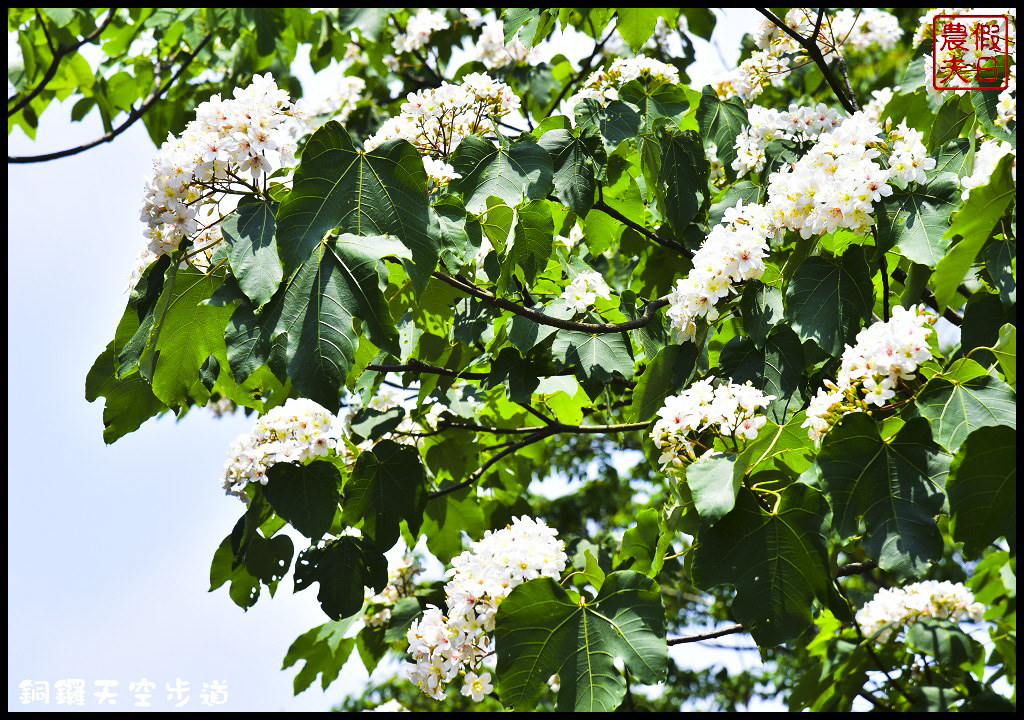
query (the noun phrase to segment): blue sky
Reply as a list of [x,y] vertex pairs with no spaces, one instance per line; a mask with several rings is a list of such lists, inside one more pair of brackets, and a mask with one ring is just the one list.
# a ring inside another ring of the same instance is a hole
[[[221,419],[197,410],[178,424],[172,416],[151,421],[110,447],[102,442],[102,402],[90,404],[84,400],[84,379],[92,363],[111,337],[128,298],[123,290],[143,241],[138,210],[154,147],[140,122],[114,141],[76,156],[40,164],[8,166],[8,473],[8,707],[20,710],[64,710],[64,705],[19,702],[19,684],[26,680],[52,684],[67,677],[86,680],[86,709],[99,709],[96,681],[117,680],[115,710],[135,710],[129,684],[145,678],[156,684],[152,709],[170,709],[164,683],[190,682],[191,696],[184,710],[325,710],[362,684],[367,676],[357,659],[346,666],[340,679],[324,693],[317,685],[297,697],[291,696],[295,668],[281,672],[281,661],[293,639],[326,620],[311,589],[294,595],[288,578],[272,601],[266,595],[246,614],[229,600],[225,587],[208,594],[210,562],[214,551],[240,515],[244,506],[224,494],[219,480],[230,442],[253,425],[242,413]],[[10,155],[37,154],[77,145],[103,134],[96,114],[72,125],[69,103],[45,112],[35,144],[17,130],[8,138]],[[685,664],[728,661],[733,667],[757,662],[757,653],[717,652],[686,646]],[[721,51],[734,57],[741,33],[752,26],[752,14],[719,23]],[[201,685],[215,681],[228,683],[227,704],[212,709],[200,703]],[[704,47],[696,64],[707,73],[722,68],[715,50]]]

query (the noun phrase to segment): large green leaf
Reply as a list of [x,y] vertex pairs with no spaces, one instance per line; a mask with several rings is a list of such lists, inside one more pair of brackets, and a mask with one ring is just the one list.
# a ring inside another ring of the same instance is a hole
[[783,319],[785,312],[782,292],[778,288],[764,284],[756,280],[747,280],[740,301],[740,313],[745,334],[751,338],[757,347],[763,347],[770,331]]
[[897,191],[877,204],[878,213],[877,253],[882,253],[895,246],[903,256],[916,263],[933,267],[946,253],[949,240],[945,237],[949,216],[959,203],[960,188],[958,178],[950,172],[931,176],[925,184],[914,184],[906,189]]
[[823,351],[835,356],[839,355],[846,344],[852,344],[863,323],[870,319],[873,305],[873,289],[870,273],[863,249],[859,246],[851,246],[841,258],[809,257],[798,267],[786,291],[788,317],[801,340],[814,340]]
[[240,204],[238,208],[226,218],[222,224],[223,237],[229,248],[228,262],[240,288],[252,302],[255,309],[262,307],[274,294],[283,278],[283,274],[275,237],[276,223],[273,206],[269,203],[259,201]]
[[730,453],[716,455],[698,460],[686,468],[686,480],[698,514],[710,527],[734,509],[737,494],[743,482],[745,463],[737,461],[737,456]]
[[978,90],[967,93],[974,107],[978,122],[988,135],[1002,141],[1008,141],[1015,146],[1015,132],[1009,132],[1001,125],[999,106],[1000,90]]
[[579,382],[593,399],[607,381],[611,380],[615,374],[627,379],[632,377],[634,365],[629,340],[625,333],[608,333],[596,334],[567,330],[560,330],[556,333],[552,346],[552,353],[556,359],[563,360],[567,365],[576,369]]
[[977,558],[985,547],[1002,536],[1008,538],[1011,548],[1015,547],[1016,519],[1016,431],[1006,426],[981,427],[969,435],[953,461],[947,486],[951,516],[951,529],[954,540],[965,543],[964,552]]
[[485,528],[481,504],[473,488],[466,488],[430,500],[426,505],[421,530],[426,539],[428,550],[443,563],[449,564],[451,559],[463,551],[463,532],[467,533],[470,537],[478,537],[482,535]]
[[966,124],[973,119],[975,113],[969,93],[960,96],[951,92],[939,109],[928,135],[927,146],[930,151],[934,151],[960,136]]
[[641,124],[641,117],[633,107],[619,100],[615,100],[603,105],[589,98],[579,102],[574,111],[577,124],[581,129],[592,128],[597,131],[603,141],[605,152],[612,153],[625,140],[637,137]]
[[[674,536],[670,533],[663,532],[658,510],[650,508],[639,513],[633,526],[624,531],[620,549],[615,555],[615,566],[620,567],[619,563],[632,559],[631,570],[643,573],[651,577],[657,576],[663,566],[667,548]],[[596,580],[592,583],[596,586],[600,584]],[[588,565],[593,561],[588,560]]]
[[561,680],[556,709],[561,712],[615,710],[626,694],[626,680],[614,667],[615,658],[620,658],[633,679],[641,683],[655,683],[664,680],[667,656],[664,625],[664,611],[657,587],[651,579],[639,573],[626,571],[609,574],[593,602],[575,602],[554,579],[541,578],[524,583],[515,588],[499,607],[495,627],[498,691],[503,704],[519,712],[534,709],[548,679],[557,672]]
[[462,194],[466,209],[473,214],[482,214],[487,208],[487,199],[492,196],[497,197],[513,208],[519,205],[523,200],[544,199],[553,189],[553,168],[551,155],[542,146],[524,139],[517,141],[506,147],[497,147],[493,143],[472,135],[461,142],[452,157],[452,165],[462,178],[450,184],[451,189]]
[[881,568],[902,577],[919,576],[942,554],[943,542],[934,518],[942,507],[943,498],[939,488],[944,483],[949,459],[933,444],[927,422],[920,418],[911,419],[890,442],[886,442],[880,437],[875,421],[862,412],[844,416],[827,434],[816,462],[821,472],[821,482],[835,514],[835,526],[843,537],[850,537],[861,533],[861,519],[866,527],[865,542],[868,552]]
[[972,360],[965,360],[953,371],[933,377],[922,389],[916,400],[918,411],[930,422],[935,440],[950,452],[956,452],[967,436],[979,427],[1005,425],[1012,428],[1016,428],[1016,403],[1014,391],[1003,382],[989,375]]
[[696,219],[703,222],[704,217],[698,217],[698,212],[706,205],[708,179],[710,168],[698,135],[691,130],[684,133],[665,133],[660,137],[661,155],[661,168],[658,186],[658,193],[663,202],[666,217],[676,237],[682,237],[687,226]]
[[94,402],[99,396],[106,399],[103,412],[103,437],[105,443],[110,444],[127,434],[138,429],[143,422],[167,407],[153,394],[151,386],[137,371],[120,379],[117,375],[118,365],[112,342],[97,359],[87,375],[85,386],[85,397],[88,402]]
[[300,392],[328,408],[338,407],[341,390],[355,355],[359,336],[353,324],[357,317],[373,343],[395,355],[399,354],[397,332],[386,300],[379,286],[378,263],[384,256],[401,256],[409,252],[398,241],[387,237],[366,237],[344,234],[338,238],[320,243],[283,288],[283,300],[279,309],[261,319],[262,326],[270,330],[274,342],[282,344],[287,375]]
[[1010,173],[1014,159],[1010,154],[1001,159],[994,170],[987,185],[971,189],[969,196],[946,233],[947,244],[961,238],[938,263],[931,278],[936,298],[942,309],[949,304],[985,242],[990,238],[998,222],[1016,195],[1016,185]]
[[774,513],[761,506],[751,491],[741,488],[737,494],[734,509],[712,527],[702,525],[695,543],[692,571],[694,583],[705,590],[724,583],[735,586],[736,595],[732,610],[736,618],[761,647],[772,647],[798,636],[811,624],[813,599],[829,602],[834,598],[825,538],[828,507],[820,492],[809,486],[797,483],[786,488]]
[[277,244],[287,277],[310,258],[323,241],[325,234],[334,229],[362,236],[394,235],[410,250],[413,265],[411,275],[419,287],[423,287],[437,263],[439,251],[437,244],[428,231],[429,217],[426,184],[427,180],[420,155],[412,145],[403,140],[388,141],[368,153],[358,152],[347,133],[338,123],[330,121],[314,133],[304,147],[300,164],[294,173],[293,189],[282,203],[277,216]]
[[204,404],[209,394],[198,381],[200,369],[211,355],[226,362],[225,327],[235,309],[227,306],[217,307],[204,303],[223,281],[223,274],[206,274],[190,269],[177,271],[172,282],[166,285],[154,311],[156,317],[149,343],[142,357],[142,364],[153,366],[152,385],[154,394],[168,406],[182,406],[192,401]]
[[766,414],[780,424],[784,424],[787,417],[797,410],[802,403],[799,391],[805,364],[804,355],[800,340],[787,325],[780,324],[769,333],[762,347],[758,347],[752,338],[736,336],[722,349],[720,357],[720,370],[736,383],[742,384],[748,381],[767,394],[775,396],[766,409]]
[[351,478],[346,482],[342,521],[353,526],[362,521],[361,530],[381,548],[391,548],[400,535],[399,524],[404,519],[414,535],[419,531],[426,499],[426,476],[416,448],[400,445],[388,439],[377,443],[372,450],[362,452],[354,465]]
[[999,364],[1008,385],[1015,391],[1016,385],[1016,327],[1008,323],[1000,328],[998,340],[992,348],[992,352]]
[[653,420],[656,414],[663,406],[666,398],[682,391],[692,375],[696,364],[697,354],[696,346],[692,342],[681,345],[670,345],[662,348],[640,376],[635,387],[630,412],[633,422]]
[[538,144],[550,154],[553,164],[553,194],[580,217],[585,217],[593,205],[596,191],[596,184],[592,162],[592,154],[587,142],[564,129],[556,129],[543,134]]
[[283,661],[282,670],[289,668],[302,659],[303,665],[294,679],[294,694],[297,695],[310,687],[319,674],[321,678],[321,685],[324,690],[336,679],[355,645],[355,638],[345,639],[345,635],[358,616],[353,616],[336,621],[332,621],[312,629],[297,638],[289,648]]
[[520,268],[523,274],[522,278],[528,286],[532,285],[537,275],[544,270],[552,251],[554,226],[551,210],[546,200],[534,200],[518,210],[512,246],[508,250],[508,257],[502,268],[501,278],[498,285],[498,293],[502,292],[514,267]]
[[236,558],[231,534],[225,538],[215,553],[210,570],[211,592],[228,582],[230,598],[240,607],[247,609],[255,604],[261,592],[261,584],[267,585],[272,597],[279,582],[288,572],[294,551],[294,547],[290,538],[284,534],[269,538],[265,538],[255,531],[247,541],[244,558]]
[[617,9],[617,22],[616,26],[620,34],[634,52],[638,52],[654,33],[658,18],[664,15],[674,20],[678,10],[670,8],[655,8],[621,7]]
[[675,84],[659,83],[650,84],[640,80],[632,80],[622,85],[619,90],[619,99],[636,106],[640,112],[642,126],[644,131],[652,131],[660,126],[675,128],[679,126],[681,118],[685,115],[689,107],[689,100],[683,87]]
[[318,461],[303,465],[288,462],[275,464],[267,470],[268,481],[262,490],[264,496],[278,515],[304,535],[315,541],[320,539],[330,528],[340,500],[341,475],[331,462]]
[[345,535],[325,547],[310,547],[300,553],[296,561],[294,576],[295,592],[301,591],[315,582],[320,582],[318,599],[325,613],[334,620],[353,615],[359,611],[364,601],[364,587],[371,587],[378,592],[383,590],[388,581],[387,562],[382,553],[368,540]]
[[735,146],[736,138],[748,123],[747,112],[740,98],[731,98],[725,101],[720,100],[714,90],[709,86],[704,86],[696,114],[701,136],[705,143],[712,142],[716,144],[719,160],[723,163],[727,176],[732,180],[735,176],[735,171],[732,167],[732,163],[737,157]]

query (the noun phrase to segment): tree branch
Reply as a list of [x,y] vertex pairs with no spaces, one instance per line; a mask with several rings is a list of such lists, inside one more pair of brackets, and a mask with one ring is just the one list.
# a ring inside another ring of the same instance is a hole
[[756,8],[758,12],[765,16],[772,23],[796,41],[821,70],[830,87],[846,111],[851,114],[855,113],[857,109],[855,105],[846,94],[826,61],[817,44],[817,35],[820,28],[821,20],[824,9],[820,10],[814,34],[811,38],[805,38],[794,31],[782,20],[765,8]]
[[125,131],[145,114],[178,79],[207,44],[214,36],[212,30],[184,61],[176,73],[161,87],[155,89],[153,93],[142,102],[139,107],[131,112],[124,123],[96,140],[73,148],[41,155],[31,156],[8,157],[8,163],[29,163],[42,162],[78,154],[98,145],[111,141]]
[[365,369],[381,372],[421,372],[462,379],[485,379],[489,377],[489,373],[462,371],[456,371],[427,364],[415,359],[411,359],[407,364],[393,365],[378,365],[374,364],[368,365]]
[[676,638],[667,639],[667,645],[672,646],[686,643],[697,642],[737,633],[746,632],[742,625],[737,624],[723,629],[695,635]]
[[[60,46],[53,48],[49,36],[45,29],[45,25],[40,18],[40,23],[45,37],[53,55],[51,63],[39,84],[27,95],[8,110],[8,117],[12,116],[31,102],[46,86],[54,77],[61,61],[64,57],[78,50],[81,46],[94,40],[104,31],[117,14],[118,8],[114,7],[106,18],[94,31],[71,46]],[[8,99],[9,103],[19,96],[15,95]]]
[[618,323],[600,323],[578,322],[560,319],[529,309],[503,298],[498,297],[463,278],[435,271],[433,276],[455,288],[494,306],[528,318],[539,324],[574,331],[597,334],[622,332],[644,327],[652,321],[657,311],[669,304],[668,296],[656,299],[647,303],[643,314],[634,320]]
[[670,248],[691,259],[695,254],[678,241],[663,238],[626,217],[616,210],[605,203],[603,199],[603,192],[598,184],[599,194],[599,199],[593,206],[593,208],[601,211],[638,232],[648,239],[665,247]]
[[554,434],[557,430],[552,426],[548,426],[520,441],[511,445],[504,450],[488,459],[479,469],[475,471],[464,481],[429,494],[427,499],[435,499],[460,490],[473,484],[493,465],[505,457],[527,446]]

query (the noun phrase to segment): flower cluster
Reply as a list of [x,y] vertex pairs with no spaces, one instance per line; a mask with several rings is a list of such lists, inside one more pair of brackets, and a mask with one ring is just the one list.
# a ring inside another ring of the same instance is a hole
[[451,580],[445,585],[447,613],[432,605],[408,630],[409,650],[415,662],[404,665],[408,676],[426,694],[436,699],[444,699],[446,685],[468,667],[461,692],[479,702],[492,689],[489,672],[480,673],[483,660],[493,650],[489,632],[493,631],[498,605],[518,584],[541,577],[557,578],[564,569],[567,561],[563,543],[544,522],[523,516],[502,530],[487,533],[485,537],[452,561]]
[[598,297],[606,299],[610,298],[610,289],[603,278],[599,273],[590,271],[581,273],[572,280],[566,287],[561,296],[562,299],[567,300],[577,313],[586,312],[594,303]]
[[583,89],[571,97],[566,103],[570,111],[583,99],[594,99],[603,105],[618,98],[618,91],[621,86],[633,80],[645,80],[654,84],[666,83],[671,84],[679,83],[679,73],[675,67],[643,55],[638,55],[632,58],[617,58],[608,69],[592,73],[587,80]]
[[419,8],[416,14],[409,19],[405,32],[397,34],[393,41],[393,46],[396,53],[417,51],[426,45],[431,34],[436,31],[447,29],[449,24],[443,11],[432,11],[426,8]]
[[267,470],[275,464],[283,462],[304,463],[315,458],[346,451],[343,436],[343,424],[330,412],[312,400],[290,398],[284,405],[271,410],[257,421],[256,427],[252,431],[237,438],[231,446],[230,455],[224,471],[224,486],[227,493],[248,500],[243,488],[250,482],[267,484]]
[[821,133],[833,130],[841,123],[843,117],[836,111],[820,103],[815,107],[791,105],[786,112],[757,106],[751,107],[748,112],[749,127],[745,127],[737,138],[735,144],[737,157],[731,164],[741,178],[751,171],[760,172],[765,162],[765,147],[770,143],[777,140],[804,142],[817,138]]
[[[805,238],[846,228],[860,234],[868,233],[874,223],[873,203],[893,193],[888,184],[891,172],[873,161],[880,156],[882,129],[860,113],[847,119],[832,131],[821,134],[813,147],[792,166],[782,168],[770,177],[768,193],[773,225],[798,232]],[[934,167],[934,160],[923,156],[913,160],[914,167]]]
[[924,617],[960,622],[964,617],[980,623],[985,607],[976,602],[972,593],[960,583],[928,580],[909,585],[903,588],[883,588],[857,612],[856,619],[866,637],[875,637],[882,644],[894,633]]
[[678,341],[694,340],[696,330],[696,319],[706,316],[710,323],[718,319],[715,303],[733,292],[734,284],[743,280],[760,278],[765,269],[764,258],[768,250],[767,237],[774,232],[769,221],[769,214],[764,207],[754,204],[743,205],[739,200],[736,206],[725,211],[722,224],[713,228],[693,259],[693,268],[686,278],[678,280],[669,298],[670,306],[667,312],[671,329]]
[[[493,121],[518,110],[521,101],[509,86],[481,73],[472,73],[465,76],[459,86],[443,82],[439,88],[424,89],[410,95],[401,108],[400,115],[387,120],[375,134],[366,140],[364,147],[369,151],[390,140],[398,138],[407,140],[423,153],[435,159],[448,158],[462,140],[472,135],[481,135],[494,131]],[[446,173],[455,172],[447,165]]]
[[373,627],[380,627],[385,625],[390,621],[393,608],[401,598],[411,596],[415,588],[415,576],[422,571],[423,567],[416,558],[410,555],[405,555],[396,567],[392,568],[389,572],[389,581],[384,590],[377,594],[367,593],[366,601],[372,611],[367,613],[365,620],[366,625]]
[[999,142],[995,140],[984,140],[975,155],[973,171],[971,175],[961,179],[961,184],[964,189],[962,193],[962,200],[967,200],[971,189],[987,185],[996,166],[1003,156],[1010,154],[1014,155],[1013,176],[1015,181],[1015,164],[1016,152],[1008,142]]
[[661,453],[659,460],[663,470],[697,460],[697,437],[705,431],[711,430],[724,437],[752,440],[768,420],[765,416],[756,414],[757,409],[765,408],[776,397],[765,394],[750,383],[740,385],[731,383],[713,387],[711,378],[693,383],[684,393],[667,398],[664,405],[658,412],[659,419],[655,424],[650,436]]
[[709,179],[711,184],[717,186],[726,180],[726,176],[724,164],[718,156],[718,151],[717,144],[709,141],[705,147],[705,156],[709,164]]
[[253,83],[244,89],[235,89],[233,99],[222,100],[218,94],[197,107],[195,120],[189,123],[179,139],[170,135],[153,159],[153,174],[148,180],[140,219],[148,226],[145,232],[153,258],[172,253],[186,237],[196,245],[203,240],[210,246],[219,240],[219,235],[204,237],[204,233],[214,232],[220,220],[217,208],[224,191],[239,187],[247,191],[253,187],[241,177],[249,174],[254,183],[264,182],[270,173],[294,160],[296,124],[287,92],[279,90],[271,74],[253,77]]
[[889,132],[889,140],[891,151],[888,161],[891,177],[904,183],[914,182],[923,184],[926,180],[925,170],[932,170],[936,165],[936,160],[928,156],[921,132],[908,128],[904,119],[899,126]]
[[470,55],[471,59],[478,60],[489,69],[501,68],[511,64],[529,63],[536,55],[536,48],[526,48],[516,33],[508,43],[505,42],[504,23],[500,18],[483,18],[476,8],[459,8],[468,18],[472,27],[483,26],[479,37],[473,45]]
[[362,78],[350,76],[343,76],[329,92],[315,100],[298,100],[295,105],[295,113],[310,119],[307,123],[307,129],[313,131],[326,120],[333,119],[344,124],[360,99],[365,89],[365,82]]
[[806,420],[802,426],[808,428],[808,435],[817,444],[832,425],[848,412],[867,411],[870,405],[880,407],[895,396],[897,381],[913,379],[918,366],[933,356],[927,343],[934,317],[928,314],[922,305],[908,310],[896,305],[888,322],[872,324],[859,332],[854,346],[847,346],[842,357],[842,365],[835,383],[827,380],[809,404]]

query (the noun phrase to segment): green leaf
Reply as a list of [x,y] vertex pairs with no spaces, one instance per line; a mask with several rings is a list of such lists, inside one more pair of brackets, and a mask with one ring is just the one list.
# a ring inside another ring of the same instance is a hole
[[949,461],[933,443],[927,423],[920,418],[910,419],[890,442],[883,441],[873,420],[865,413],[854,413],[843,417],[826,435],[816,462],[821,471],[821,482],[835,514],[835,526],[844,538],[859,534],[861,518],[866,526],[865,543],[869,554],[883,569],[902,577],[919,576],[926,571],[930,563],[942,556],[943,541],[934,517],[942,507],[943,499],[940,489]]
[[209,274],[187,269],[178,271],[172,283],[166,286],[155,309],[156,320],[150,342],[143,356],[144,365],[148,354],[155,359],[152,381],[153,393],[168,406],[184,406],[190,402],[205,403],[207,396],[191,397],[201,386],[198,382],[200,368],[212,354],[226,362],[225,327],[234,310],[230,307],[217,307],[202,303],[211,296],[223,279],[223,275]]
[[103,412],[103,436],[105,444],[110,444],[127,434],[136,430],[147,420],[167,408],[153,393],[149,384],[137,371],[120,379],[117,375],[118,365],[111,342],[97,359],[87,374],[85,386],[85,399],[91,403],[101,396],[106,399]]
[[545,133],[540,139],[538,144],[550,154],[553,164],[553,179],[554,195],[580,217],[585,217],[593,205],[596,187],[591,155],[587,148],[587,143],[567,130],[557,129]]
[[947,243],[960,239],[938,263],[931,278],[936,298],[941,308],[948,306],[985,242],[989,239],[996,225],[1016,195],[1016,186],[1011,175],[1013,156],[1007,155],[1000,160],[992,174],[989,183],[985,186],[973,188],[945,235]]
[[953,461],[947,486],[951,516],[951,530],[954,540],[965,543],[964,552],[971,557],[979,557],[986,546],[1001,537],[1007,537],[1011,548],[1015,548],[1016,520],[1016,454],[1017,442],[1015,430],[1005,426],[981,427],[968,436]]
[[738,492],[743,483],[745,463],[739,461],[736,455],[728,453],[701,459],[686,467],[686,480],[697,511],[709,528],[734,509]]
[[742,129],[749,124],[746,110],[740,98],[731,98],[725,101],[720,100],[714,90],[709,86],[704,86],[696,114],[701,136],[705,143],[712,142],[716,144],[719,160],[723,163],[727,176],[731,179],[735,179],[735,171],[732,167],[732,163],[736,158],[735,142]]
[[916,263],[933,267],[945,256],[949,241],[945,238],[949,216],[959,203],[960,188],[958,178],[949,172],[929,177],[927,184],[915,184],[905,190],[898,190],[878,203],[877,256],[895,246],[903,256]]
[[593,128],[598,132],[604,144],[605,151],[610,154],[625,140],[637,137],[641,124],[641,117],[633,107],[619,100],[614,100],[603,106],[595,100],[588,98],[580,102],[574,110],[577,126],[582,129]]
[[615,374],[627,379],[632,377],[634,365],[629,340],[625,333],[612,333],[594,334],[560,329],[556,334],[552,346],[552,353],[556,359],[562,359],[569,366],[577,369],[577,378],[591,397],[595,397],[604,383],[612,379]]
[[765,414],[780,424],[785,424],[786,418],[799,409],[802,399],[799,391],[805,365],[804,354],[799,337],[786,325],[781,324],[771,330],[762,347],[758,348],[753,339],[741,336],[734,337],[721,351],[719,365],[722,372],[736,383],[741,384],[750,381],[755,387],[776,398],[769,403]]
[[634,681],[646,684],[664,681],[667,658],[663,609],[659,592],[651,579],[639,573],[625,571],[608,575],[594,603],[574,602],[560,585],[552,578],[540,578],[518,585],[499,606],[495,629],[498,692],[504,705],[518,711],[534,710],[548,678],[558,672],[560,680],[557,705],[558,712],[615,710],[625,696],[626,681],[614,666],[614,658],[621,658]]
[[733,585],[737,591],[731,612],[761,647],[772,647],[798,636],[811,624],[813,599],[827,601],[833,594],[825,537],[827,506],[820,492],[806,485],[795,483],[784,490],[776,512],[771,513],[761,506],[751,491],[741,488],[736,497],[735,508],[712,527],[702,525],[695,544],[692,572],[694,583],[704,590],[723,584]]
[[620,34],[634,52],[638,52],[641,48],[653,35],[658,19],[661,15],[669,13],[672,9],[662,8],[619,7],[617,11],[617,28]]
[[972,639],[955,624],[947,620],[941,620],[925,616],[916,619],[908,628],[906,636],[908,646],[914,650],[936,659],[940,667],[951,668],[974,662],[983,651],[981,645]]
[[998,109],[1000,90],[978,90],[967,93],[974,107],[978,122],[988,135],[1002,141],[1008,141],[1015,146],[1015,132],[1010,133],[998,123],[1000,113]]
[[[640,110],[642,128],[646,131],[652,131],[661,126],[673,129],[678,127],[682,118],[689,108],[689,100],[682,86],[666,83],[654,84],[652,88],[646,83],[639,80],[632,80],[622,85],[619,90],[619,99],[636,106]],[[699,156],[707,162],[703,150]]]
[[528,286],[532,285],[538,274],[544,270],[552,251],[554,226],[551,211],[546,200],[535,200],[521,207],[517,213],[518,221],[516,225],[512,246],[508,251],[508,258],[503,267],[502,277],[511,272],[513,265],[523,271],[523,279]]
[[745,284],[740,302],[740,315],[742,319],[744,331],[759,349],[763,347],[769,333],[783,318],[785,313],[782,293],[779,289],[762,283],[756,280],[748,280]]
[[463,551],[462,532],[468,533],[470,537],[480,537],[485,529],[482,509],[474,490],[469,487],[431,500],[426,505],[421,530],[427,541],[427,549],[443,563],[448,564],[452,559]]
[[462,194],[466,209],[471,213],[480,214],[486,210],[488,197],[497,197],[513,208],[525,200],[544,199],[553,189],[553,171],[552,158],[543,147],[525,139],[519,140],[506,147],[496,147],[493,143],[472,135],[461,142],[452,157],[452,165],[462,178],[451,183],[449,188]]
[[340,500],[341,477],[337,468],[330,462],[317,461],[304,465],[278,462],[267,469],[268,480],[262,491],[264,496],[278,515],[311,540],[316,541],[329,531]]
[[1015,241],[992,241],[983,252],[985,267],[994,286],[999,292],[1000,298],[1005,305],[1010,306],[1016,303],[1016,283],[1014,270],[1015,264]]
[[468,216],[460,200],[455,196],[448,195],[442,198],[430,208],[430,225],[429,230],[440,251],[441,260],[451,273],[457,273],[473,260],[476,251],[482,244],[481,224]]
[[388,141],[367,154],[356,149],[347,133],[337,122],[329,121],[312,135],[304,147],[300,164],[294,175],[293,188],[281,205],[277,217],[277,241],[286,276],[290,275],[310,258],[323,241],[325,234],[334,229],[362,236],[394,235],[410,250],[413,265],[410,273],[419,288],[423,288],[437,264],[439,249],[428,231],[429,217],[426,185],[427,179],[420,155],[412,145],[403,140]]
[[828,354],[838,357],[846,344],[852,344],[863,323],[870,319],[873,305],[873,286],[864,251],[860,246],[851,246],[841,258],[811,257],[804,260],[797,269],[786,291],[788,317],[801,340],[812,340]]
[[283,333],[284,359],[289,377],[300,392],[328,408],[338,408],[341,389],[354,359],[359,337],[352,322],[357,318],[373,343],[398,356],[397,332],[386,300],[380,288],[378,263],[384,256],[408,254],[400,243],[389,237],[366,237],[344,234],[335,240],[320,244],[286,284],[280,310],[260,322],[266,327],[273,327],[272,336],[276,343]]
[[980,427],[1004,425],[1016,428],[1016,407],[1015,394],[1009,386],[988,374],[972,360],[964,360],[961,370],[969,369],[980,374],[965,380],[952,373],[937,375],[929,380],[917,397],[916,404],[920,414],[930,422],[934,439],[950,452],[956,452],[969,434]]
[[304,661],[303,666],[294,679],[293,691],[296,696],[310,687],[320,674],[322,689],[326,690],[328,686],[336,680],[355,645],[355,638],[344,638],[346,633],[358,616],[353,616],[337,621],[333,621],[312,629],[297,638],[289,648],[283,662],[282,671],[294,665],[300,660]]
[[1016,385],[1016,356],[1015,327],[1009,323],[1000,327],[998,342],[992,347],[992,353],[996,358],[1009,386],[1015,391]]
[[356,527],[362,521],[361,531],[382,548],[391,548],[400,536],[399,522],[405,519],[413,535],[418,534],[427,497],[426,476],[418,452],[412,447],[400,445],[390,440],[384,440],[377,443],[373,448],[360,454],[353,469],[351,478],[346,482],[342,516],[343,522]]
[[929,132],[927,146],[929,151],[934,151],[960,136],[967,122],[971,120],[975,113],[972,102],[971,93],[960,95],[952,92],[943,103],[935,117],[935,120]]
[[228,260],[232,273],[237,280],[240,288],[252,302],[255,309],[259,309],[274,295],[283,277],[275,236],[276,223],[273,204],[258,202],[241,203],[238,208],[226,218],[222,224],[223,237],[229,248]]
[[703,217],[698,218],[698,212],[706,205],[708,179],[710,168],[698,135],[691,130],[684,133],[666,133],[661,136],[661,170],[658,187],[659,196],[663,200],[666,217],[676,237],[682,237],[684,229],[693,221],[703,221]]
[[379,593],[386,585],[388,580],[386,559],[376,547],[366,539],[343,536],[325,547],[309,547],[297,557],[294,575],[295,591],[301,591],[315,582],[321,583],[317,597],[325,613],[334,620],[356,614],[364,603],[364,586],[371,587]]
[[696,364],[696,347],[692,342],[681,345],[670,345],[662,348],[640,376],[634,391],[630,413],[631,421],[638,422],[653,419],[668,397],[682,391],[692,375]]
[[[661,529],[659,511],[654,509],[645,509],[637,516],[635,525],[625,530],[619,552],[615,556],[615,566],[631,558],[635,559],[630,570],[643,573],[654,578],[663,566],[667,540]],[[588,557],[588,569],[591,562]],[[595,587],[601,583],[594,582]]]

